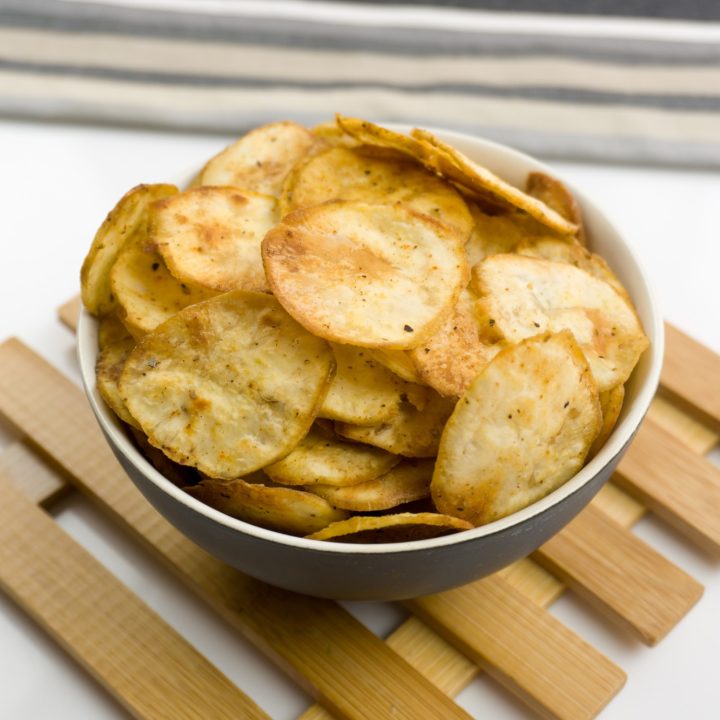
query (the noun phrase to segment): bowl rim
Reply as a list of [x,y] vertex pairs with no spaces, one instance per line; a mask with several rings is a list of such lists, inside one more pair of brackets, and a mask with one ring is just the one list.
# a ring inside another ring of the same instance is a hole
[[[165,493],[191,510],[229,529],[260,540],[308,551],[346,555],[405,554],[464,544],[518,527],[560,503],[582,488],[619,454],[632,438],[648,409],[659,384],[664,348],[664,325],[654,289],[635,253],[622,234],[595,203],[573,187],[573,192],[583,207],[592,208],[594,214],[616,232],[623,247],[634,263],[647,296],[652,327],[644,328],[653,341],[648,350],[650,354],[647,375],[628,411],[616,426],[601,450],[575,475],[547,496],[516,512],[492,522],[472,529],[435,538],[394,543],[345,543],[299,537],[264,528],[225,514],[201,502],[180,489],[153,467],[133,444],[113,413],[100,397],[96,388],[94,359],[96,352],[91,343],[89,352],[84,351],[89,342],[95,343],[96,319],[82,306],[77,329],[77,349],[83,386],[97,420],[110,441],[137,471]],[[430,131],[451,144],[455,141],[476,146],[479,153],[486,149],[532,165],[537,169],[562,179],[561,175],[533,157],[497,142],[459,132],[429,127]],[[387,123],[387,127],[406,133],[413,126]]]

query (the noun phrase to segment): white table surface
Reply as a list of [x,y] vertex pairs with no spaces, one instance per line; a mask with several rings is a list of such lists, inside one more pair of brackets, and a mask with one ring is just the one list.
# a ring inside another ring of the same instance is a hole
[[[73,336],[54,319],[57,305],[77,292],[79,267],[96,228],[120,195],[135,183],[173,180],[221,148],[229,138],[56,124],[0,121],[0,333],[0,338],[16,334],[77,381]],[[553,163],[559,173],[582,188],[606,210],[642,257],[670,320],[720,353],[720,234],[718,216],[720,173],[565,163]],[[720,563],[707,557],[653,518],[644,518],[636,532],[706,585],[705,596],[690,614],[657,648],[649,649],[616,630],[567,592],[551,611],[627,671],[627,685],[601,716],[610,720],[633,718],[720,718],[720,679],[717,672],[720,643]],[[61,525],[108,567],[276,719],[295,718],[308,704],[309,698],[121,534],[105,522],[86,501],[73,496],[55,511]],[[0,719],[29,720],[125,717],[125,713],[8,599],[0,594]],[[530,718],[533,714],[484,676],[474,682],[456,698],[473,716],[485,718]],[[384,636],[404,618],[404,612],[387,604],[347,604],[348,608],[374,631]]]

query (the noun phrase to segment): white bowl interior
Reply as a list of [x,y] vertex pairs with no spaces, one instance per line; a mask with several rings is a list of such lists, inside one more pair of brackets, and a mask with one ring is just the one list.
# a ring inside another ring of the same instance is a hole
[[[281,544],[333,553],[360,554],[365,553],[408,552],[451,544],[491,534],[519,524],[559,502],[580,488],[617,455],[628,441],[646,413],[658,385],[662,362],[664,341],[663,322],[649,283],[633,253],[603,213],[582,193],[568,183],[582,208],[591,248],[605,258],[630,293],[651,345],[641,359],[626,387],[626,395],[622,413],[612,434],[598,454],[575,476],[545,498],[509,516],[471,530],[438,538],[401,543],[349,544],[305,539],[262,528],[224,514],[189,496],[158,472],[141,454],[126,434],[121,423],[100,397],[96,386],[95,369],[97,354],[97,322],[86,310],[82,310],[78,328],[78,351],[82,377],[92,408],[105,432],[119,451],[145,476],[166,493],[195,511],[229,528]],[[513,184],[523,188],[527,173],[536,170],[547,172],[561,178],[557,173],[533,158],[496,143],[453,132],[432,129],[436,135]],[[394,125],[395,129],[406,132],[410,126]]]

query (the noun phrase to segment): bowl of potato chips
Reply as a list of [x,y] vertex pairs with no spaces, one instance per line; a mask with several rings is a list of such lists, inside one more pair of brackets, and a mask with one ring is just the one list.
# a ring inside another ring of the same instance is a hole
[[639,263],[616,229],[595,205],[534,159],[499,144],[453,132],[381,125],[340,115],[312,130],[286,120],[255,128],[210,160],[183,191],[173,184],[138,185],[123,196],[98,230],[81,271],[83,310],[78,329],[80,368],[90,404],[111,447],[128,474],[156,509],[188,537],[223,561],[261,580],[302,593],[344,599],[398,599],[438,592],[488,575],[531,553],[579,513],[609,478],[636,431],[657,389],[663,349],[663,323]]

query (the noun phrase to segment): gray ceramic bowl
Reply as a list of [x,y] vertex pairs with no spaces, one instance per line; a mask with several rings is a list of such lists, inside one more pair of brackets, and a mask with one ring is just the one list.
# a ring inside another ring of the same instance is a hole
[[[139,452],[97,392],[94,369],[97,353],[97,325],[95,319],[83,310],[78,329],[79,356],[84,385],[93,410],[108,443],[132,480],[157,510],[189,538],[219,559],[261,580],[302,593],[333,598],[361,600],[400,599],[438,592],[486,576],[532,552],[574,518],[610,477],[646,413],[657,387],[663,354],[663,326],[661,316],[637,259],[601,211],[579,192],[574,190],[583,210],[592,249],[603,255],[630,292],[651,343],[628,383],[625,403],[619,422],[602,450],[574,477],[550,495],[517,513],[475,529],[434,539],[392,544],[349,544],[314,541],[267,530],[220,513],[184,493],[152,467]],[[452,132],[436,131],[439,136],[515,185],[522,186],[529,170],[551,171],[536,160],[496,143]]]

